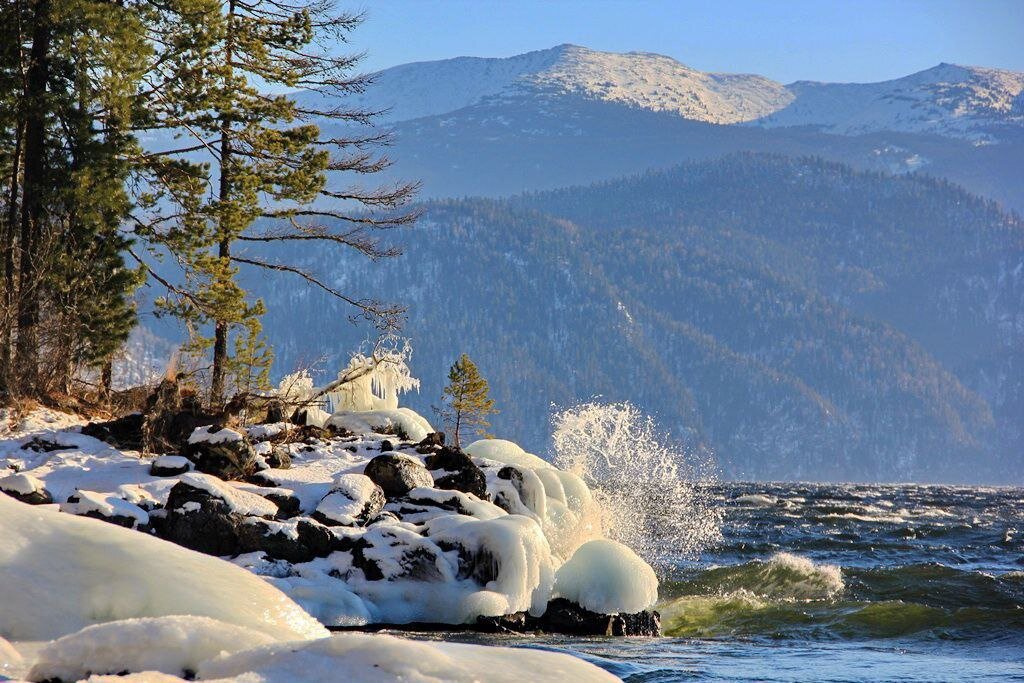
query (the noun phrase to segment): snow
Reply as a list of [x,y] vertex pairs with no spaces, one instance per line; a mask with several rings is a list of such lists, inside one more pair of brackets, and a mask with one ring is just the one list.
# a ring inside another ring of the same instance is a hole
[[535,455],[527,453],[518,445],[510,441],[499,439],[484,439],[473,442],[463,450],[472,456],[506,464],[529,468],[534,470],[554,467],[551,464]]
[[378,433],[383,434],[400,432],[413,441],[422,441],[433,429],[428,421],[409,408],[366,410],[358,411],[343,410],[332,413],[325,426],[348,430],[353,433],[362,435]]
[[4,587],[0,608],[0,637],[16,640],[39,640],[57,638],[96,623],[140,617],[182,615],[204,616],[259,631],[281,640],[326,636],[324,628],[276,588],[250,573],[227,562],[113,524],[22,503],[4,495],[0,498],[0,586]]
[[125,501],[112,494],[105,494],[83,490],[79,490],[75,494],[79,502],[62,502],[59,509],[63,512],[80,515],[92,512],[97,513],[105,517],[112,517],[116,516],[134,518],[136,525],[144,525],[149,523],[149,516],[147,512],[136,505]]
[[19,674],[24,664],[21,654],[4,638],[0,636],[0,680],[11,678],[20,678]]
[[198,670],[199,679],[231,678],[249,673],[258,676],[253,680],[269,683],[315,683],[339,679],[339,672],[344,672],[344,679],[353,683],[384,683],[393,681],[470,683],[484,680],[495,683],[586,681],[616,681],[615,677],[591,664],[565,654],[532,649],[487,647],[475,645],[410,641],[387,635],[340,634],[327,639],[304,643],[270,645],[203,663]]
[[652,568],[631,550],[622,544],[607,539],[596,539],[581,545],[567,562],[556,572],[554,596],[566,598],[592,611],[605,614],[638,612],[652,607],[658,599],[658,580]]
[[241,441],[244,437],[240,432],[224,427],[217,429],[218,425],[196,427],[188,438],[188,444],[208,443],[208,444],[231,443]]
[[43,490],[44,486],[43,482],[31,475],[23,473],[17,473],[0,478],[0,491],[6,491],[26,495]]
[[278,513],[278,507],[273,502],[256,494],[234,486],[211,475],[200,473],[186,473],[179,478],[181,482],[198,489],[205,491],[211,495],[224,501],[232,511],[245,515],[251,515],[263,517],[272,517]]
[[263,441],[277,436],[290,430],[292,426],[284,421],[277,423],[271,423],[255,425],[247,428],[246,432],[252,441]]
[[186,671],[196,671],[201,663],[211,658],[273,643],[275,639],[266,633],[204,617],[192,616],[165,616],[122,620],[93,625],[50,642],[40,652],[28,675],[31,680],[61,679],[70,681],[85,678],[92,674],[114,674],[124,671],[136,672],[151,671],[182,676]]

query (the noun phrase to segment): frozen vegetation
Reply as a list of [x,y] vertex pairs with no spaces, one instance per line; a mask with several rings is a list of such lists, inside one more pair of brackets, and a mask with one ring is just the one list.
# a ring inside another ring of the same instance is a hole
[[322,400],[335,411],[319,424],[267,423],[243,427],[201,426],[190,433],[178,454],[147,455],[114,447],[81,432],[74,419],[29,420],[0,440],[0,465],[11,472],[0,481],[0,586],[0,635],[1,673],[37,680],[76,680],[94,674],[157,672],[167,676],[272,681],[319,680],[342,665],[354,680],[599,680],[608,674],[563,654],[414,642],[383,636],[330,634],[325,627],[356,627],[372,624],[466,624],[487,630],[548,629],[584,633],[656,633],[658,581],[649,563],[621,543],[606,538],[608,513],[582,473],[565,471],[505,440],[481,440],[461,450],[447,446],[424,418],[396,404],[398,394],[415,386],[401,367],[376,376],[372,369],[360,377],[361,390],[327,393],[301,381],[288,393],[298,422],[310,422],[309,406]]

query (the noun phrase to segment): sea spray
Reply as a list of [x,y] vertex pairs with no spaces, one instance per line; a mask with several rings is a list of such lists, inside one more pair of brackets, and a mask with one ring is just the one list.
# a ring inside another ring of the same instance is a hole
[[671,440],[659,430],[653,419],[629,403],[602,404],[590,402],[558,412],[553,417],[554,462],[558,467],[581,477],[593,491],[598,522],[604,534],[632,548],[654,566],[663,571],[670,569],[681,556],[691,556],[720,540],[721,511],[715,506],[709,487],[713,482],[710,465]]

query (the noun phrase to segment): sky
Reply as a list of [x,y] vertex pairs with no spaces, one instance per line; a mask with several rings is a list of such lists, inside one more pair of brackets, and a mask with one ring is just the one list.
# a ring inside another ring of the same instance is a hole
[[899,77],[943,62],[1024,70],[1024,0],[776,0],[772,1],[602,0],[339,0],[342,9],[366,11],[367,20],[353,35],[350,47],[367,53],[362,69],[372,71],[404,63],[468,55],[500,57],[570,43],[613,52],[643,51],[664,54],[699,70],[761,74],[785,83],[800,80],[869,82]]

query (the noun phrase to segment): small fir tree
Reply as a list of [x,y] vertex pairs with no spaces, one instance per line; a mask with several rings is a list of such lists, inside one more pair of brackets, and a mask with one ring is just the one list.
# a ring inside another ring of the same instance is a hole
[[485,438],[489,436],[485,430],[490,424],[486,416],[500,412],[494,406],[494,402],[489,396],[489,386],[486,380],[481,376],[477,367],[464,352],[451,367],[448,374],[449,384],[443,390],[443,402],[442,417],[449,426],[456,447],[460,446],[461,431],[467,427],[474,428],[477,434]]

